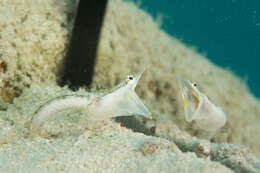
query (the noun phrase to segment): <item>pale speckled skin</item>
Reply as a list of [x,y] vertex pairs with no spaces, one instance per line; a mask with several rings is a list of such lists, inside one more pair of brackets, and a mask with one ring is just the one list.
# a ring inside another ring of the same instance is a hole
[[200,128],[204,130],[209,132],[209,138],[212,138],[218,130],[224,126],[227,120],[225,113],[221,110],[222,109],[215,106],[215,105],[210,102],[206,96],[205,95],[203,99],[202,97],[202,102],[199,108],[198,112],[196,112],[197,115],[195,119],[194,120],[199,127]]
[[31,123],[31,127],[33,131],[40,130],[42,126],[49,118],[62,111],[64,111],[68,109],[78,109],[84,111],[86,111],[87,107],[90,103],[90,99],[83,95],[76,95],[70,94],[72,95],[66,95],[60,96],[53,98],[39,107],[33,116]]

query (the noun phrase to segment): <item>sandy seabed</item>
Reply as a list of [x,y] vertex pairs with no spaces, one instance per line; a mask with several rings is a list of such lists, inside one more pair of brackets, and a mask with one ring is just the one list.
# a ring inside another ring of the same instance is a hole
[[[260,163],[254,155],[260,157],[260,140],[259,136],[260,132],[260,105],[259,100],[252,96],[244,82],[229,71],[216,66],[192,48],[185,45],[162,30],[150,15],[140,9],[133,3],[120,0],[110,0],[107,10],[101,36],[93,84],[92,88],[104,88],[108,90],[114,87],[130,73],[134,74],[145,68],[146,70],[137,87],[136,91],[153,113],[153,120],[145,120],[139,117],[134,118],[121,119],[130,129],[121,126],[113,120],[106,120],[94,123],[81,118],[88,116],[82,112],[71,110],[60,113],[55,120],[49,122],[43,127],[41,136],[31,134],[29,123],[34,112],[43,102],[62,92],[72,92],[65,88],[59,88],[55,82],[59,79],[67,44],[70,37],[77,1],[69,0],[54,1],[50,0],[26,0],[22,1],[14,0],[0,1],[0,57],[1,99],[0,126],[0,169],[4,172],[190,172],[260,172]],[[197,82],[201,91],[205,93],[219,106],[227,113],[228,123],[219,131],[212,141],[203,140],[198,137],[199,132],[184,121],[183,105],[180,95],[177,79],[179,75],[185,75],[189,79]],[[152,134],[149,130],[152,126],[156,126],[156,132]],[[94,95],[101,91],[96,89],[89,94]]]

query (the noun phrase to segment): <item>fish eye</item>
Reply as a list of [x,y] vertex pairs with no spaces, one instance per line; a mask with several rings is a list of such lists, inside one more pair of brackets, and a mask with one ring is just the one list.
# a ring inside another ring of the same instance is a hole
[[129,80],[133,80],[133,76],[131,75],[129,75],[128,78]]
[[128,75],[126,78],[126,82],[132,81],[134,78],[132,75]]

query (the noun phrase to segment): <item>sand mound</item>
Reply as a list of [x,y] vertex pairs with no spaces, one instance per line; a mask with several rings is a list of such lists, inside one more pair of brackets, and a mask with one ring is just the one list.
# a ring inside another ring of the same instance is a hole
[[[153,113],[154,120],[134,119],[118,119],[126,122],[126,126],[132,128],[135,132],[127,129],[112,121],[103,121],[96,123],[87,122],[81,123],[80,118],[86,116],[84,113],[74,110],[61,113],[56,120],[45,127],[46,135],[32,137],[28,123],[33,115],[33,111],[45,100],[62,91],[71,92],[66,88],[59,88],[55,82],[60,78],[59,73],[62,69],[64,55],[72,27],[73,18],[77,2],[69,0],[54,1],[48,0],[25,0],[21,2],[16,0],[0,1],[0,11],[4,11],[0,16],[0,76],[1,80],[0,145],[0,168],[5,172],[11,172],[19,170],[23,172],[43,172],[47,171],[58,172],[100,172],[105,170],[108,172],[232,172],[231,168],[236,172],[255,172],[260,168],[260,164],[255,157],[250,154],[249,150],[260,157],[260,138],[254,135],[260,134],[260,107],[259,101],[250,94],[244,82],[229,71],[216,66],[207,60],[204,56],[170,36],[159,28],[150,15],[138,8],[135,4],[118,0],[110,0],[104,23],[99,47],[93,87],[100,85],[107,89],[114,87],[130,73],[135,73],[147,68],[136,89],[138,94],[145,102]],[[212,142],[196,139],[197,131],[184,121],[183,103],[180,97],[177,78],[183,75],[199,84],[200,90],[205,93],[226,112],[228,119],[226,126],[218,132]],[[250,149],[234,145],[215,143],[223,143],[242,144]],[[155,133],[150,131],[151,126],[157,126]]]

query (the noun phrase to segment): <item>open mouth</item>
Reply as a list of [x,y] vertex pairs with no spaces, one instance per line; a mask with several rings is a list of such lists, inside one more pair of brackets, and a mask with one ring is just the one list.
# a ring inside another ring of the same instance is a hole
[[193,83],[192,83],[188,80],[180,80],[180,86],[181,92],[183,99],[185,113],[185,117],[186,121],[190,122],[194,119],[194,115],[199,106],[199,105],[201,101],[201,96],[199,91]]

